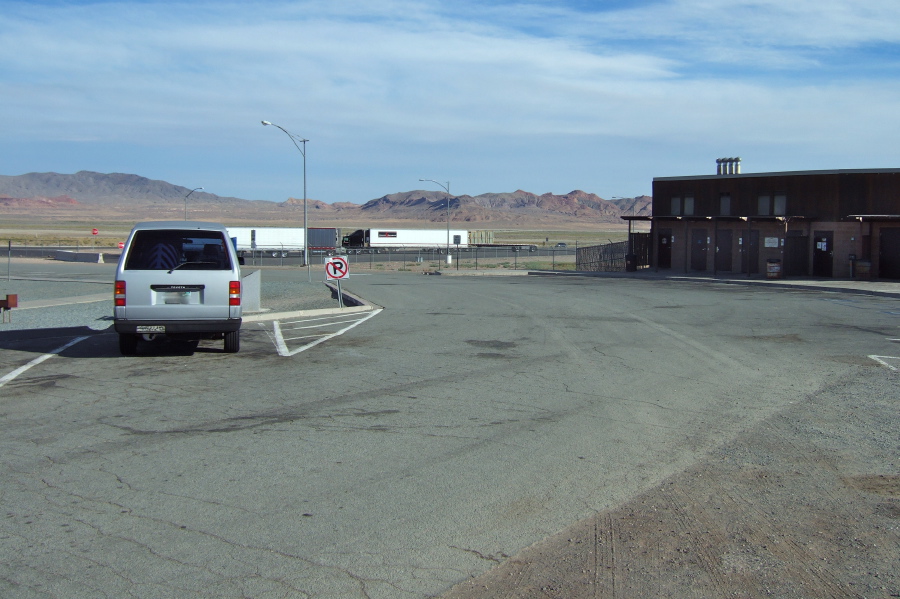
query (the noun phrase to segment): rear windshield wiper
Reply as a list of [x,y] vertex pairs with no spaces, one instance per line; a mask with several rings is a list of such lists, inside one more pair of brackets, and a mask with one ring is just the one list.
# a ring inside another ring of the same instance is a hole
[[180,264],[169,270],[167,274],[171,274],[173,271],[181,269],[181,267],[188,265],[218,265],[218,262],[210,261],[189,261]]

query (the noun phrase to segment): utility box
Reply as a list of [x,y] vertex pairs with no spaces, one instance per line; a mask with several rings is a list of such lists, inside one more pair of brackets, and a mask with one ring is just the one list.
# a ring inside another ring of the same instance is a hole
[[636,254],[625,254],[625,268],[626,272],[637,272],[637,258]]

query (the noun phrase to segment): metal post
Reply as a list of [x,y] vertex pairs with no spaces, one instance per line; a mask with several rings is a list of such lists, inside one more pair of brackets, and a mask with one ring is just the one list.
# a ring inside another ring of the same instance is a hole
[[306,143],[308,140],[302,138],[303,148],[302,152],[303,158],[303,194],[304,216],[304,263],[306,264],[308,273],[308,282],[311,282],[311,266],[309,262],[308,245],[308,218],[307,195],[306,157]]
[[447,240],[446,251],[447,259],[450,260],[450,198],[451,200],[450,191],[450,180],[445,185],[432,179],[420,179],[418,180],[421,182],[425,181],[434,183],[445,189],[448,195],[447,200]]
[[187,198],[193,193],[198,190],[202,190],[205,188],[201,187],[200,187],[193,189],[185,195],[184,200],[184,219],[186,222],[187,218]]
[[[306,142],[310,140],[303,138],[299,138],[290,133],[282,127],[268,121],[264,120],[260,122],[265,126],[272,125],[283,131],[291,140],[297,149],[301,152],[303,159],[303,194],[304,216],[304,264],[306,265],[308,274],[308,282],[311,282],[311,267],[309,262],[308,243],[308,218],[307,195],[306,158]],[[298,145],[298,141],[302,144],[302,148]]]

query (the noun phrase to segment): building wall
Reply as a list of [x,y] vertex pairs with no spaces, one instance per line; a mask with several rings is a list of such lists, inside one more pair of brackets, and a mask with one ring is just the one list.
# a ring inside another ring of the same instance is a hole
[[[711,221],[682,220],[678,221],[656,221],[656,229],[671,229],[672,270],[686,272],[747,273],[743,253],[752,251],[747,240],[758,235],[754,260],[750,261],[753,273],[766,274],[769,259],[781,261],[783,273],[787,265],[788,237],[794,237],[806,246],[806,255],[800,276],[814,276],[814,263],[817,242],[815,232],[832,232],[832,245],[828,250],[831,261],[831,276],[838,278],[849,278],[854,267],[851,259],[871,262],[873,274],[878,272],[878,245],[873,245],[867,250],[867,244],[878,237],[878,227],[868,223],[807,221],[785,224],[777,222],[753,222],[749,231],[746,223],[732,221],[715,223]],[[705,231],[705,255],[699,265],[695,260],[693,243],[700,231]],[[717,254],[730,254],[730,261],[721,257],[717,264]],[[731,238],[728,244],[728,232]]]
[[653,216],[679,216],[672,213],[671,202],[672,197],[692,197],[694,201],[693,216],[728,216],[720,212],[720,199],[724,194],[731,198],[731,216],[757,216],[759,195],[786,195],[786,215],[803,216],[817,220],[838,221],[852,214],[900,214],[900,170],[885,172],[831,172],[779,173],[660,178],[653,180]]
[[[668,228],[672,230],[671,269],[684,272],[747,273],[746,259],[751,255],[751,274],[766,275],[768,260],[781,260],[783,273],[790,271],[805,275],[845,278],[856,275],[856,261],[870,262],[873,276],[879,272],[880,233],[883,229],[900,227],[900,211],[900,170],[886,169],[882,171],[851,171],[784,173],[658,178],[653,181],[653,227],[655,232]],[[826,247],[822,237],[816,238],[816,232],[830,232],[832,242]],[[767,212],[759,196],[771,198]],[[748,240],[758,237],[758,244],[751,248]],[[855,215],[869,215],[862,223]],[[882,222],[870,218],[877,215],[884,217]],[[731,243],[727,242],[727,232],[731,233]],[[730,198],[726,205],[722,200],[723,196]]]

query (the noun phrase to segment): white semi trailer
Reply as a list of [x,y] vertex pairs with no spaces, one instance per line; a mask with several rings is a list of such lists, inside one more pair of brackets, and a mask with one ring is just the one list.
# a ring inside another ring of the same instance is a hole
[[276,227],[227,227],[228,233],[231,238],[236,238],[236,248],[239,252],[246,251],[257,251],[265,253],[269,253],[273,256],[287,256],[289,252],[302,252],[305,246],[303,228]]
[[[448,230],[442,229],[360,229],[343,238],[343,246],[349,250],[360,250],[365,249],[372,250],[431,249],[439,251],[445,250],[448,245]],[[465,230],[451,230],[449,232],[449,243],[450,249],[464,249],[469,247],[469,232]]]

